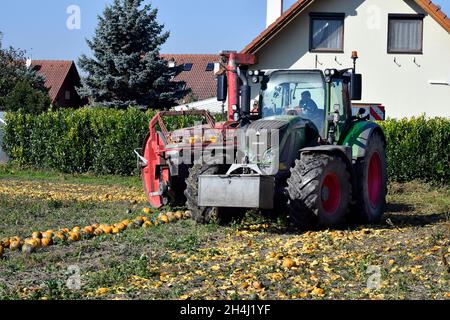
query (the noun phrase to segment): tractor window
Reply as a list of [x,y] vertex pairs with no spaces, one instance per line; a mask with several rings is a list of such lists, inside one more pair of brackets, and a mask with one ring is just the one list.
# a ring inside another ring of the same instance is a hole
[[320,73],[308,72],[274,72],[270,77],[265,90],[262,93],[262,109],[263,117],[278,116],[282,115],[293,116],[299,116],[305,119],[312,120],[319,130],[322,130],[325,119],[325,87],[323,79]]
[[330,92],[331,104],[331,112],[338,110],[341,118],[345,118],[348,111],[346,108],[349,102],[348,88],[348,84],[342,79],[333,79],[331,86]]

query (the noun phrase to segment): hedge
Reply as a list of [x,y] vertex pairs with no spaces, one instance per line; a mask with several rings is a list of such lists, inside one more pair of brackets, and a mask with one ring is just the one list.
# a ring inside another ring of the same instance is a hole
[[[102,175],[103,174],[128,175],[135,173],[136,167],[136,159],[132,149],[141,147],[149,129],[149,122],[156,112],[150,111],[145,113],[132,108],[125,110],[119,110],[100,108],[84,108],[77,110],[61,110],[45,113],[35,116],[29,114],[15,113],[7,113],[4,140],[4,148],[13,163],[22,166],[29,166],[37,168],[57,170],[66,173],[82,173],[89,172]],[[165,120],[168,130],[192,124],[199,118],[191,117],[176,117]]]
[[390,120],[380,123],[384,130],[387,140],[388,175],[391,181],[406,182],[404,181],[420,180],[445,184],[450,184],[450,118],[434,118],[428,119],[423,116],[417,118],[396,120]]
[[[98,174],[110,174],[129,175],[135,173],[136,161],[132,151],[135,147],[140,147],[148,132],[148,124],[154,112],[144,113],[135,109],[123,110],[116,110],[97,108],[85,108],[77,110],[60,110],[35,116],[18,113],[7,113],[6,120],[4,147],[14,164],[56,170],[68,173],[79,173],[90,172]],[[421,117],[412,119],[390,120],[380,123],[384,129],[387,139],[388,173],[391,181],[410,181],[416,179],[448,184],[450,180],[450,119],[439,118],[429,119]],[[193,124],[195,118],[181,117],[167,118],[169,129]]]

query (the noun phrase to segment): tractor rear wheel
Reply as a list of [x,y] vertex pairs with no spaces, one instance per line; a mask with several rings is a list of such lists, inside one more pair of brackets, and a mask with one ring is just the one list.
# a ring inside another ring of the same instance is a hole
[[199,175],[207,175],[222,174],[227,172],[228,166],[220,165],[194,165],[189,171],[189,176],[186,181],[187,187],[185,191],[185,195],[187,199],[187,208],[191,211],[192,217],[198,224],[207,224],[211,222],[216,222],[219,224],[223,225],[231,223],[235,219],[242,219],[245,215],[245,209],[237,208],[198,207],[198,193]]
[[296,161],[295,165],[291,170],[291,176],[288,180],[287,194],[288,196],[288,207],[290,215],[294,222],[300,227],[306,228],[314,226],[327,227],[338,227],[343,226],[346,222],[351,196],[351,188],[350,175],[346,165],[342,159],[338,157],[324,154],[303,154],[300,160]]
[[387,167],[385,149],[385,141],[379,133],[375,133],[369,140],[366,150],[365,157],[358,160],[356,164],[356,179],[357,191],[355,194],[354,204],[352,208],[352,217],[359,223],[367,223],[371,224],[379,222],[384,212],[386,204],[387,186]]

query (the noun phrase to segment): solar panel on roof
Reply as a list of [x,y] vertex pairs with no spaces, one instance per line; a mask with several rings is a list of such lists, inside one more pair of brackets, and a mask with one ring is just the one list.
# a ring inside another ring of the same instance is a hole
[[208,63],[206,69],[206,71],[213,71],[214,69],[214,63]]
[[193,66],[193,64],[191,63],[185,63],[184,66],[184,71],[191,71]]

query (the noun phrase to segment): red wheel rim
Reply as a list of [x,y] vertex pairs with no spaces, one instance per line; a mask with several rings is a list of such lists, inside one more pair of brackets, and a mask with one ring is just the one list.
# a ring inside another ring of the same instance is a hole
[[333,173],[326,175],[322,187],[322,205],[327,214],[332,215],[336,212],[339,206],[341,199],[341,187],[337,175]]
[[369,162],[368,175],[368,194],[370,202],[373,208],[377,207],[379,203],[382,186],[382,168],[380,155],[376,151],[372,156]]

